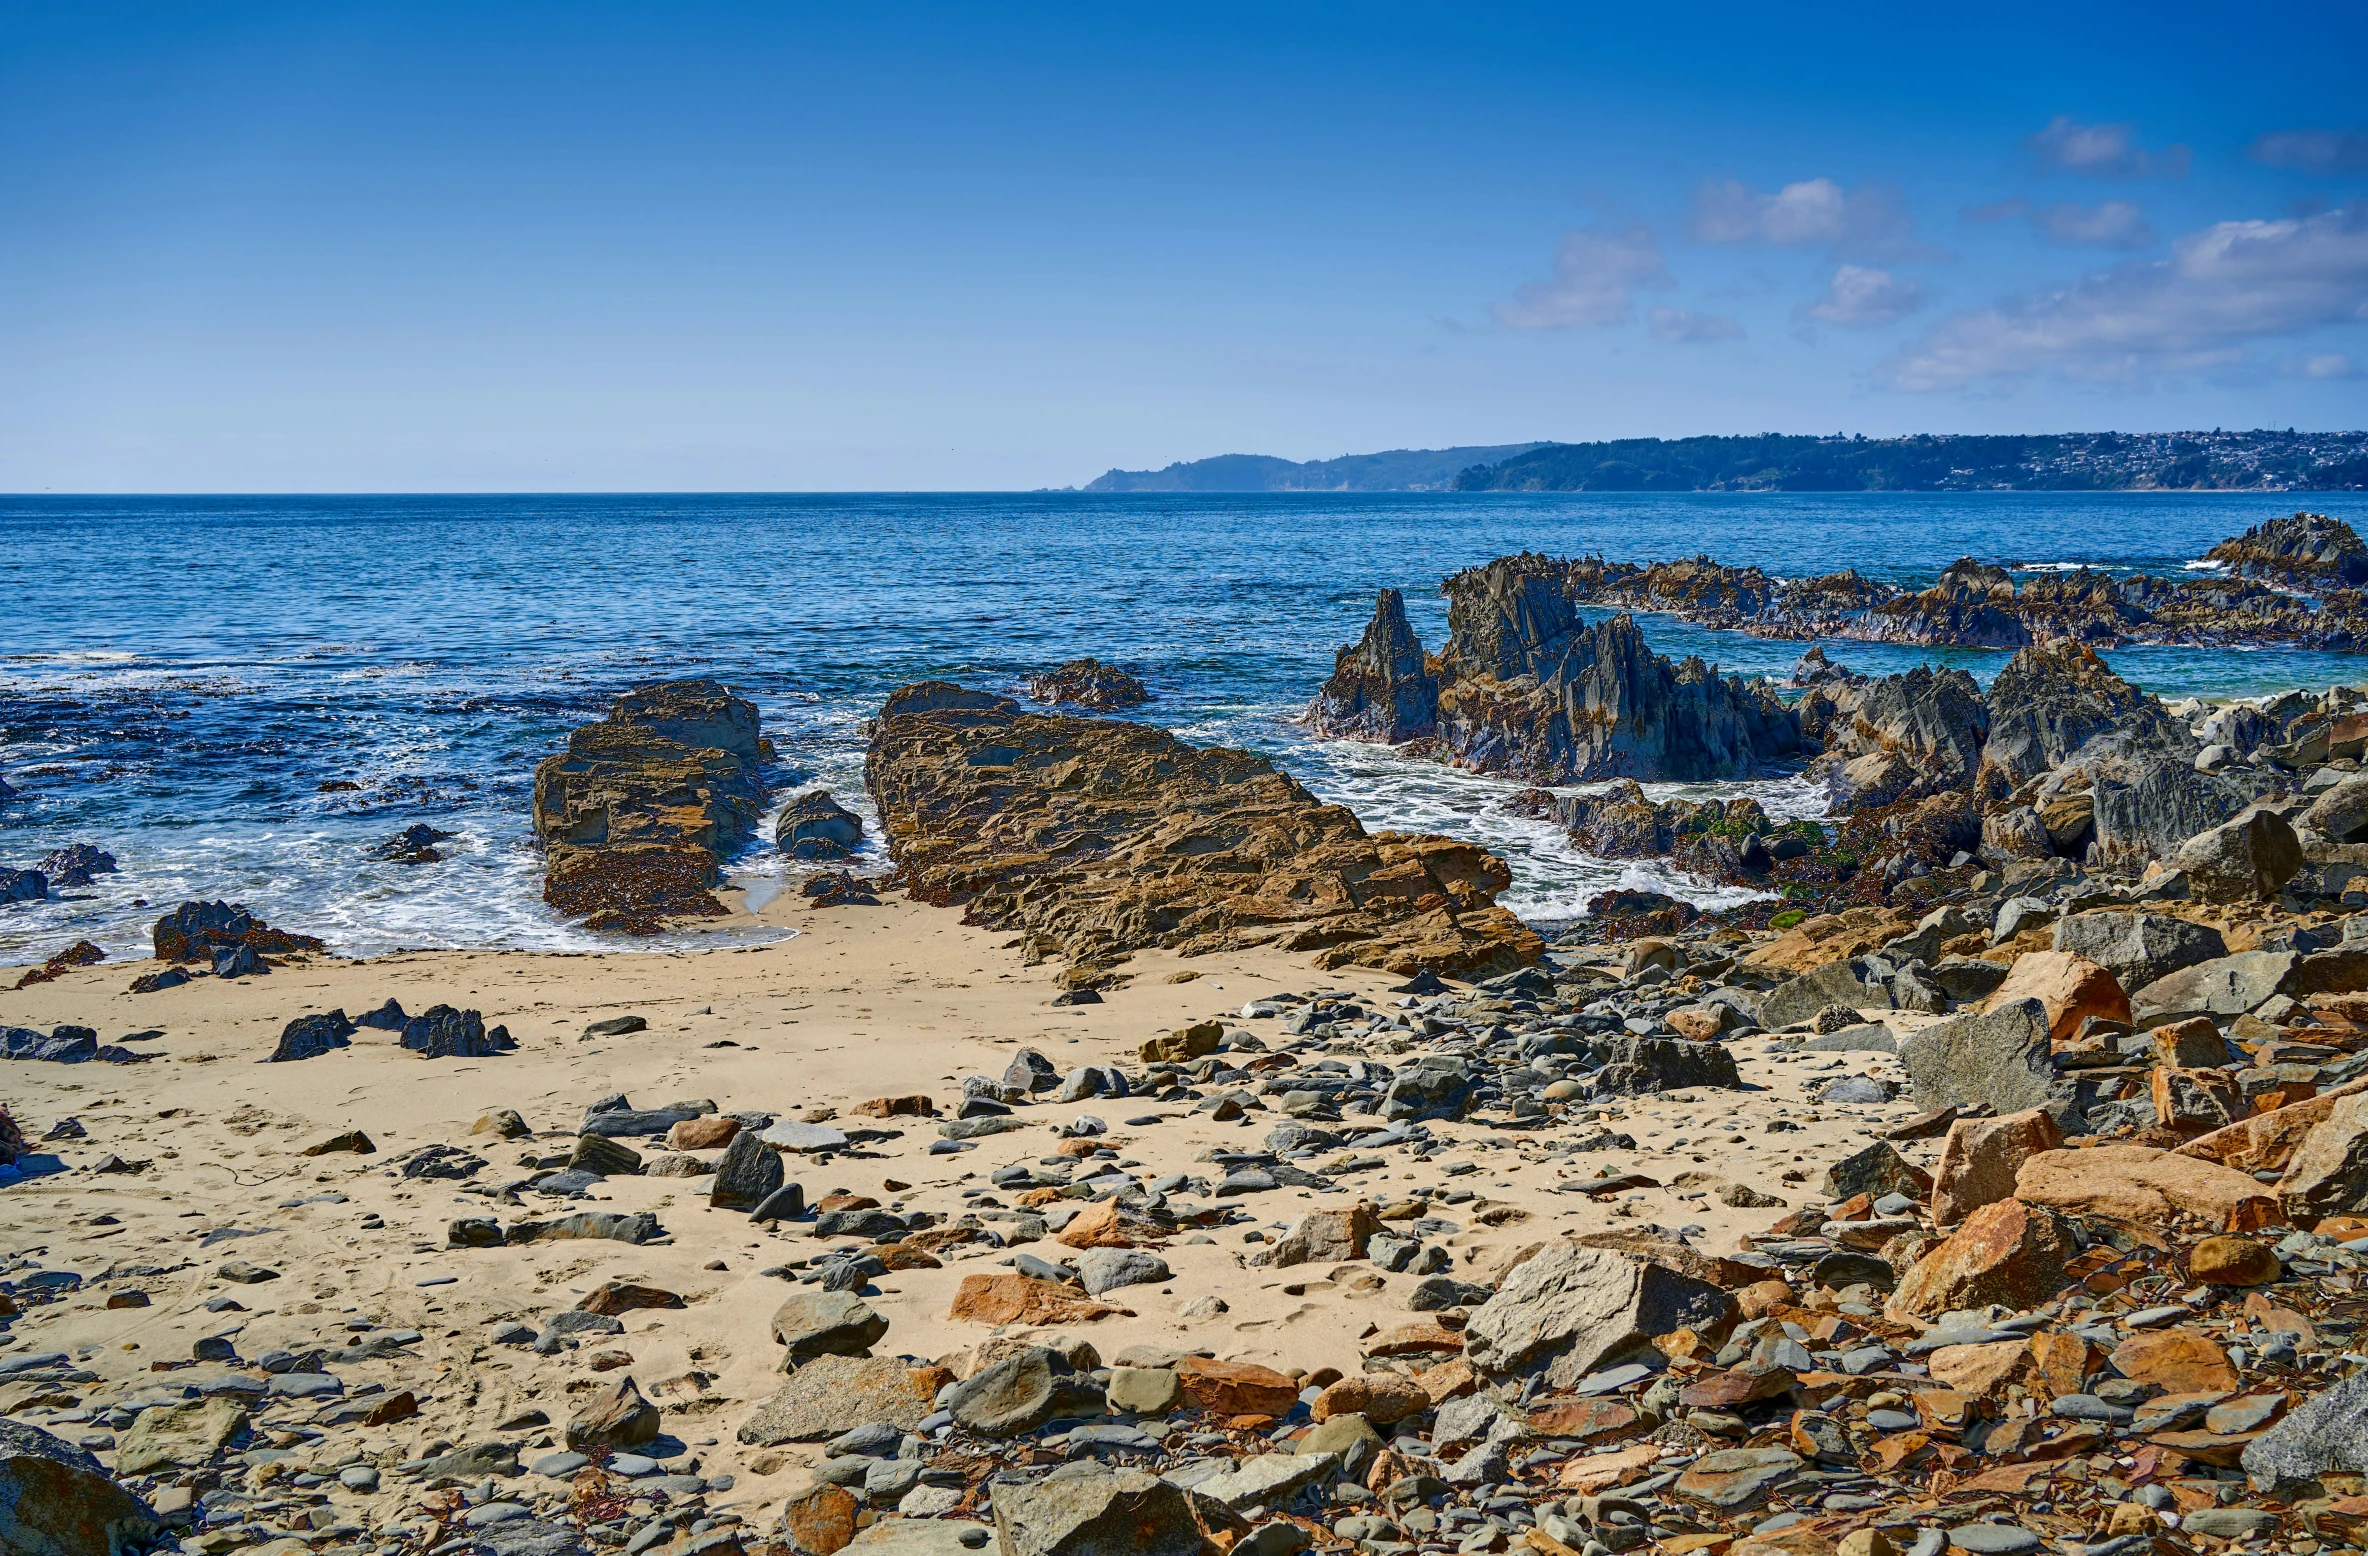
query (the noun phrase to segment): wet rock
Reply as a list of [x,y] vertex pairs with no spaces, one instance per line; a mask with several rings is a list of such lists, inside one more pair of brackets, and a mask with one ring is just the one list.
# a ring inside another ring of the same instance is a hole
[[92,886],[95,875],[118,872],[118,863],[111,853],[87,843],[73,843],[57,849],[35,863],[33,870],[46,877],[48,885],[59,888],[72,889]]
[[2298,512],[2248,528],[2242,535],[2216,544],[2205,555],[2236,575],[2267,580],[2314,593],[2368,584],[2368,551],[2349,525],[2323,515]]
[[2051,1209],[2008,1198],[1974,1210],[1960,1229],[1921,1257],[1900,1280],[1890,1301],[1898,1311],[1925,1318],[1995,1302],[2017,1310],[2033,1307],[2055,1295],[2066,1282],[2065,1265],[2080,1249],[2071,1223]]
[[322,950],[324,943],[315,938],[272,929],[243,905],[220,901],[208,902],[184,902],[153,925],[152,941],[156,960],[177,963],[213,963],[220,952],[243,947],[263,956]]
[[302,1016],[287,1024],[274,1050],[263,1062],[290,1062],[316,1057],[347,1046],[356,1028],[340,1009],[325,1014]]
[[2302,846],[2291,826],[2277,812],[2252,806],[2230,820],[2190,837],[2168,856],[2166,864],[2187,874],[2192,895],[2209,902],[2236,902],[2271,899],[2305,864]]
[[1472,1313],[1465,1330],[1464,1353],[1474,1367],[1491,1374],[1543,1372],[1549,1386],[1566,1389],[1587,1375],[1638,1353],[1655,1337],[1685,1327],[1709,1334],[1732,1322],[1734,1301],[1716,1286],[1610,1250],[1556,1242],[1524,1262],[1507,1275],[1496,1294]]
[[1335,673],[1325,682],[1305,713],[1306,723],[1321,735],[1397,744],[1434,735],[1438,724],[1439,680],[1427,667],[1425,653],[1408,620],[1399,591],[1385,588],[1378,595],[1374,616],[1359,643],[1337,651]]
[[1101,712],[1114,712],[1142,705],[1151,698],[1147,688],[1139,678],[1117,667],[1090,657],[1066,661],[1052,671],[1030,676],[1027,683],[1029,698],[1043,704],[1071,704]]
[[370,856],[383,861],[407,864],[425,864],[439,862],[445,857],[435,845],[456,835],[421,823],[413,825],[374,846]]
[[565,750],[536,767],[533,806],[534,828],[549,848],[544,897],[555,910],[595,928],[654,934],[671,918],[721,915],[724,909],[712,894],[722,855],[753,838],[765,801],[755,706],[714,681],[688,680],[645,685],[623,695],[605,718],[574,731]]
[[1060,1353],[1044,1347],[1028,1347],[953,1385],[943,1405],[963,1428],[991,1437],[1007,1437],[1030,1431],[1057,1417],[1100,1415],[1104,1404],[1103,1388]]
[[1148,724],[1022,713],[1015,703],[930,684],[893,693],[876,722],[865,774],[892,855],[917,900],[963,904],[971,921],[1029,935],[1046,951],[1086,965],[1153,945],[1192,953],[1267,942],[1282,951],[1317,951],[1319,966],[1359,965],[1470,976],[1506,971],[1536,960],[1543,943],[1493,900],[1511,881],[1502,862],[1465,843],[1393,833],[1370,836],[1344,808],[1322,805],[1266,759],[1235,751],[1195,748]]
[[860,849],[863,837],[862,818],[840,805],[828,790],[816,789],[795,797],[776,819],[775,842],[780,852],[792,858],[831,860],[850,858]]
[[33,1426],[0,1417],[0,1549],[36,1556],[117,1556],[143,1548],[163,1531],[162,1522],[146,1502],[115,1482],[93,1455]]
[[[787,1178],[779,1153],[755,1134],[744,1130],[735,1132],[715,1165],[715,1177],[708,1201],[712,1207],[754,1211],[782,1187]],[[689,1121],[672,1126],[675,1131],[684,1128]]]
[[583,1400],[570,1416],[565,1429],[565,1446],[578,1452],[600,1447],[615,1449],[636,1447],[649,1443],[659,1434],[660,1410],[643,1398],[633,1380],[626,1376]]

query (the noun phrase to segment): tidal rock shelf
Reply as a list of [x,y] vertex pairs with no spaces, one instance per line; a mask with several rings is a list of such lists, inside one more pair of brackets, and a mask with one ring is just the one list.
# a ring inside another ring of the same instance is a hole
[[1092,968],[1150,946],[1193,952],[1258,945],[1317,953],[1320,966],[1359,965],[1466,976],[1504,971],[1534,960],[1542,942],[1494,899],[1511,884],[1505,863],[1473,845],[1430,835],[1367,832],[1347,808],[1322,804],[1267,759],[1236,750],[1194,748],[1164,731],[1137,723],[1026,713],[1010,699],[927,682],[891,695],[877,720],[865,776],[899,880],[921,901],[964,907],[968,921],[1023,932],[1042,953]]

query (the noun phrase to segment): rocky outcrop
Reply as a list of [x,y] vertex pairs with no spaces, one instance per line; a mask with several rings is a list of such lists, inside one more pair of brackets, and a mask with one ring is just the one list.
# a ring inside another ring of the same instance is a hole
[[2077,757],[2101,737],[2114,736],[2116,758],[2148,753],[2191,766],[2198,742],[2158,702],[2118,677],[2086,645],[2058,642],[2020,650],[1999,671],[1987,696],[1987,737],[1979,763],[1983,792],[1999,798]]
[[1543,790],[1526,790],[1513,797],[1511,809],[1559,823],[1581,849],[1608,859],[1667,857],[1675,866],[1719,879],[1747,880],[1823,844],[1824,832],[1813,822],[1776,823],[1754,798],[1652,801],[1634,780],[1619,780],[1598,793],[1559,795]]
[[1675,663],[1650,651],[1632,617],[1622,614],[1590,625],[1582,616],[1559,565],[1528,556],[1503,559],[1447,579],[1451,632],[1440,695],[1441,753],[1458,765],[1550,784],[1618,777],[1685,782],[1750,776],[1800,748],[1798,719],[1766,682],[1721,676],[1697,657]]
[[1826,788],[1832,808],[1844,813],[1962,788],[1973,778],[1988,728],[1988,713],[1974,679],[1966,672],[1920,666],[1903,674],[1871,679],[1861,677],[1833,678],[1812,689],[1799,705],[1802,731],[1823,743],[1824,752],[1810,771]]
[[1378,595],[1374,616],[1359,643],[1338,650],[1335,671],[1318,692],[1304,715],[1308,725],[1322,735],[1399,744],[1436,733],[1440,685],[1410,624],[1399,591],[1385,588]]
[[1151,700],[1145,683],[1129,672],[1089,657],[1064,662],[1053,670],[1031,676],[1026,684],[1031,700],[1047,704],[1070,704],[1108,713],[1139,706]]
[[1494,900],[1511,882],[1504,863],[1475,846],[1433,836],[1366,832],[1347,808],[1322,804],[1267,759],[1236,750],[1195,748],[1149,725],[1026,713],[1013,701],[926,682],[891,695],[877,719],[865,771],[888,849],[912,894],[931,903],[963,905],[968,921],[1026,933],[1039,953],[1095,965],[1153,945],[1192,953],[1261,944],[1319,953],[1323,965],[1355,964],[1466,975],[1509,970],[1536,960],[1542,942]]
[[172,963],[212,963],[223,953],[244,949],[258,956],[274,956],[323,950],[323,942],[314,937],[273,929],[241,903],[191,901],[180,904],[173,912],[159,919],[152,928],[152,942],[156,960]]
[[607,718],[574,731],[566,751],[537,765],[534,787],[534,826],[549,848],[544,898],[554,909],[593,928],[656,934],[669,919],[721,915],[725,910],[712,894],[723,857],[753,838],[765,801],[756,708],[713,680],[686,680],[639,687],[621,697]]
[[2251,527],[2241,535],[2213,546],[2205,559],[2218,562],[2232,574],[2270,581],[2313,592],[2337,588],[2355,588],[2368,583],[2368,549],[2349,525],[2319,514],[2300,512]]
[[807,860],[839,860],[851,857],[860,848],[864,832],[861,817],[841,806],[829,791],[817,789],[797,796],[780,814],[775,823],[775,843],[780,852],[792,858]]

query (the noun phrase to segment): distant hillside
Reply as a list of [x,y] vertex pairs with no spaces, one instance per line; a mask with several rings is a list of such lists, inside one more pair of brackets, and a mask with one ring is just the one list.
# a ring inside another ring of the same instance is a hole
[[1934,435],[1879,439],[1769,435],[1542,445],[1498,461],[1477,461],[1454,479],[1456,491],[1922,491],[2002,489],[2045,490],[2325,490],[2368,488],[2368,433],[2214,432],[2148,434]]
[[1174,464],[1157,471],[1111,470],[1081,489],[1088,492],[1202,492],[1446,490],[1468,468],[1494,465],[1545,446],[1533,442],[1507,445],[1423,450],[1398,450],[1301,463],[1264,455],[1230,454]]

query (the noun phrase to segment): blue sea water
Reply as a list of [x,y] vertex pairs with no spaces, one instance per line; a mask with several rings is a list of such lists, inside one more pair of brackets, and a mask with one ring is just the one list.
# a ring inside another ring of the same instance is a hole
[[[542,904],[528,813],[531,767],[630,683],[663,676],[718,676],[757,701],[793,784],[823,783],[861,809],[862,723],[893,686],[931,676],[1013,693],[1028,671],[1089,653],[1135,668],[1158,694],[1141,715],[1196,741],[1269,752],[1319,795],[1351,805],[1367,824],[1442,831],[1486,842],[1514,863],[1516,911],[1557,920],[1607,885],[1673,885],[1659,867],[1594,860],[1502,806],[1512,787],[1368,747],[1315,741],[1289,721],[1367,620],[1376,588],[1400,586],[1427,645],[1445,638],[1443,575],[1517,549],[1641,560],[1705,553],[1792,577],[1843,568],[1919,585],[1960,554],[2024,569],[2079,564],[2177,573],[2215,541],[2301,505],[2368,520],[2356,498],[2267,494],[1471,494],[1047,495],[0,498],[0,566],[20,606],[0,619],[0,773],[23,794],[0,808],[0,865],[23,866],[71,840],[106,846],[124,867],[92,888],[0,909],[0,960],[35,961],[80,936],[131,954],[162,904],[226,896],[355,955],[406,946],[578,947],[612,943],[556,919]],[[2121,674],[2162,695],[2222,695],[2368,679],[2356,656],[2147,648],[2108,655]],[[1803,647],[1645,618],[1648,641],[1747,673],[1783,674]],[[1835,644],[1834,657],[1877,673],[1929,661],[1966,665],[1986,681],[2003,655]],[[446,863],[411,867],[372,860],[370,846],[416,821],[456,833]],[[1817,812],[1806,785],[1781,777],[1746,786],[1784,814]],[[759,849],[736,872],[759,891],[778,888],[783,868]],[[1675,882],[1705,903],[1733,896]]]

